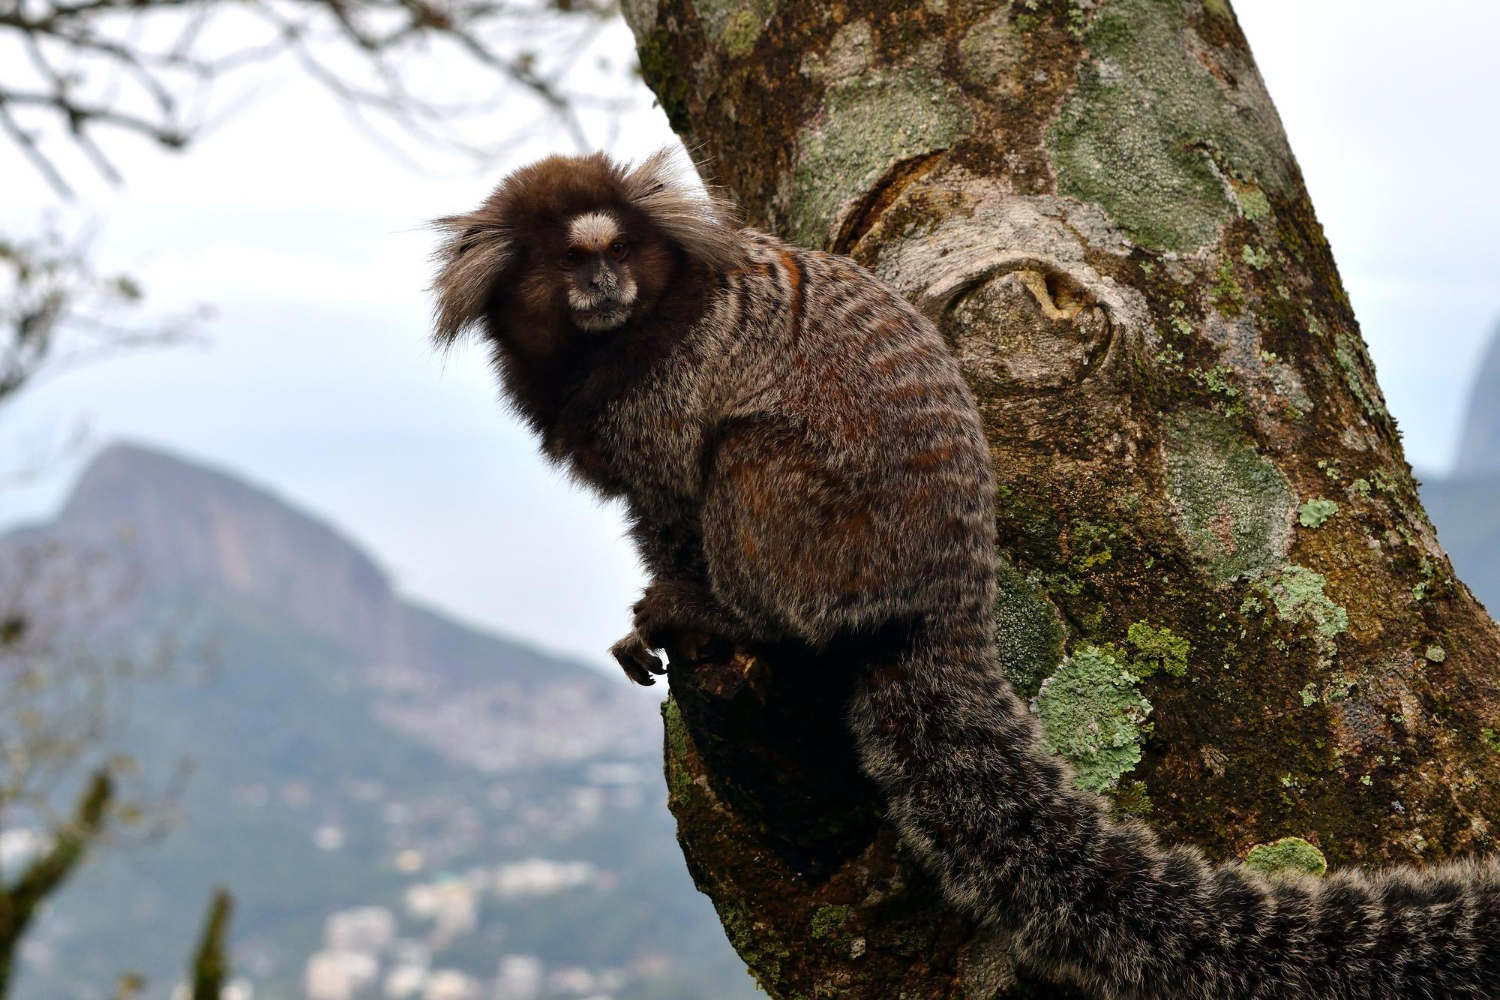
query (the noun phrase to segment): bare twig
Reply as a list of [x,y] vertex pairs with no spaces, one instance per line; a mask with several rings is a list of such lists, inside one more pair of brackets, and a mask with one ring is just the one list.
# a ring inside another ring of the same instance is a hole
[[[465,118],[491,113],[519,92],[582,147],[589,143],[578,108],[612,112],[628,106],[622,99],[572,86],[574,62],[587,51],[615,6],[614,0],[235,0],[12,0],[0,8],[0,41],[11,36],[25,53],[30,74],[8,67],[0,71],[0,129],[61,197],[72,193],[45,140],[65,137],[112,183],[121,178],[94,131],[105,128],[139,135],[165,148],[180,149],[201,134],[223,102],[210,100],[215,83],[248,67],[287,58],[338,100],[364,130],[410,161],[408,146],[452,152],[485,162],[499,150],[494,142],[476,142],[462,134]],[[481,101],[460,102],[423,92],[414,71],[435,55],[452,58],[442,64],[451,72],[468,65],[477,79],[494,78],[493,94]],[[391,141],[385,134],[390,128],[415,143]]]

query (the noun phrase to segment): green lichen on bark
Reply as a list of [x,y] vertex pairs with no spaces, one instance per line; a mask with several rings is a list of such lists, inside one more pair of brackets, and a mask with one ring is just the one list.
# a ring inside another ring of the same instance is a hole
[[1349,621],[1346,609],[1328,597],[1325,591],[1327,581],[1324,575],[1305,567],[1290,564],[1274,576],[1262,581],[1261,588],[1271,600],[1278,618],[1291,624],[1309,626],[1324,660],[1331,659],[1337,650],[1336,638],[1348,630]]
[[752,51],[761,31],[762,21],[754,10],[740,10],[734,12],[729,18],[721,38],[727,54],[735,58],[743,57]]
[[731,58],[740,58],[752,50],[765,22],[775,10],[774,0],[695,0],[694,7],[708,37],[718,41]]
[[643,80],[657,96],[657,100],[673,129],[681,133],[689,127],[687,101],[689,89],[687,81],[680,75],[670,34],[663,29],[639,36],[637,48],[638,58]]
[[677,701],[669,697],[662,705],[661,710],[664,727],[664,771],[670,796],[682,800],[691,792],[692,780],[686,765],[689,738]]
[[1270,204],[1265,194],[1256,184],[1237,184],[1231,183],[1231,189],[1241,213],[1248,219],[1252,221],[1258,221],[1267,217],[1271,214]]
[[1243,312],[1246,300],[1244,290],[1237,281],[1232,264],[1228,259],[1221,263],[1215,277],[1215,281],[1209,288],[1214,303],[1225,316],[1236,316]]
[[1034,697],[1045,678],[1052,674],[1062,660],[1065,631],[1056,611],[1041,591],[1002,556],[997,565],[997,593],[995,612],[998,657],[1002,668],[1013,686],[1024,697]]
[[825,937],[841,928],[849,917],[850,909],[847,905],[829,905],[820,908],[814,915],[810,923],[810,931],[814,937]]
[[743,13],[753,14],[758,21],[764,21],[775,9],[774,0],[693,0],[693,7],[710,38],[720,38],[736,16]]
[[1130,624],[1127,633],[1127,641],[1132,649],[1131,666],[1135,673],[1145,679],[1160,670],[1173,677],[1181,677],[1186,674],[1188,663],[1187,658],[1192,649],[1190,641],[1173,633],[1169,628],[1152,626],[1145,620]]
[[792,238],[803,245],[821,246],[842,209],[864,196],[894,164],[948,147],[973,128],[973,118],[957,86],[917,69],[874,70],[831,86],[825,96],[823,113],[799,134],[799,161],[792,179],[790,223]]
[[1013,82],[1007,78],[1012,74],[1024,52],[1024,46],[1013,24],[1010,11],[1002,6],[975,24],[964,34],[959,43],[960,73],[966,82],[983,88],[1004,91],[1011,89]]
[[1335,339],[1334,355],[1340,367],[1346,384],[1369,417],[1385,417],[1386,411],[1380,391],[1371,378],[1367,378],[1366,371],[1373,368],[1360,338],[1341,333]]
[[1339,507],[1336,502],[1322,498],[1317,498],[1303,503],[1298,509],[1298,519],[1300,524],[1309,528],[1317,528],[1338,512]]
[[1255,845],[1248,853],[1245,862],[1247,868],[1269,874],[1308,874],[1321,877],[1327,870],[1327,861],[1321,851],[1309,842],[1299,837],[1286,837],[1272,843]]
[[780,977],[782,963],[791,958],[793,954],[782,942],[775,927],[757,919],[750,905],[731,900],[719,904],[717,908],[718,915],[732,946],[743,960],[759,984],[765,985],[767,979],[774,981]]
[[[1252,64],[1238,53],[1213,50],[1191,30],[1182,0],[1117,0],[1102,7],[1083,33],[1089,57],[1079,64],[1076,89],[1045,136],[1061,192],[1099,205],[1141,245],[1157,249],[1190,251],[1215,241],[1221,226],[1237,214],[1226,180],[1230,177],[1276,192],[1287,187],[1287,151],[1276,114],[1260,87]],[[1208,67],[1223,63],[1235,85],[1223,81]],[[1241,75],[1232,71],[1244,62]]]
[[1277,467],[1258,453],[1252,444],[1230,421],[1212,412],[1195,410],[1182,413],[1169,425],[1166,442],[1167,492],[1176,505],[1176,524],[1189,550],[1221,584],[1242,574],[1263,571],[1281,563],[1290,535],[1290,513],[1296,502],[1294,491]]
[[1067,758],[1074,766],[1074,783],[1079,788],[1101,793],[1114,787],[1120,778],[1141,761],[1141,747],[1152,705],[1138,690],[1139,677],[1129,671],[1113,650],[1088,645],[1074,652],[1042,687],[1036,698],[1046,749]]

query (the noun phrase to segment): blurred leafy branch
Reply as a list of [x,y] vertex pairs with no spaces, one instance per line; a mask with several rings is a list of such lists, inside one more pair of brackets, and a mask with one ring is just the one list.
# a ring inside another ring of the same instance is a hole
[[10,989],[21,941],[48,900],[96,849],[126,833],[151,839],[168,831],[188,768],[184,767],[160,791],[148,791],[136,760],[106,748],[133,679],[166,673],[177,656],[176,642],[168,631],[150,641],[121,642],[114,627],[130,609],[135,583],[116,557],[53,544],[31,545],[7,537],[0,566],[0,844],[6,864],[0,871],[0,998]]
[[219,1000],[228,976],[229,967],[228,950],[228,932],[233,906],[229,892],[220,886],[213,894],[199,945],[189,966],[192,1000]]
[[99,274],[89,256],[90,236],[70,239],[49,219],[34,236],[13,240],[0,235],[0,329],[6,334],[0,342],[0,407],[43,374],[56,375],[75,366],[137,348],[180,342],[189,336],[193,320],[202,310],[169,319],[141,320],[135,314],[141,310],[144,292],[136,280],[123,273]]
[[0,996],[6,996],[11,982],[13,966],[21,937],[28,928],[42,902],[54,893],[77,866],[90,846],[102,833],[114,795],[113,781],[108,769],[100,769],[92,774],[70,818],[57,826],[51,843],[43,847],[23,868],[17,877],[0,888]]

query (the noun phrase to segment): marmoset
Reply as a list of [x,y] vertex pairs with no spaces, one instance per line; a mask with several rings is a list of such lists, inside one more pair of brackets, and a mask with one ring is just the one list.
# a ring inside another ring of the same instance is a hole
[[1267,878],[1236,865],[1211,866],[1195,848],[1164,846],[1142,823],[1110,820],[1099,797],[1074,788],[1067,764],[1043,750],[1036,721],[1002,676],[995,648],[996,480],[976,404],[937,328],[850,259],[800,248],[734,224],[727,206],[683,177],[664,151],[631,168],[599,155],[548,158],[511,173],[476,212],[438,220],[446,236],[437,254],[435,340],[445,346],[473,327],[488,339],[505,395],[540,437],[545,453],[602,495],[622,498],[650,581],[634,612],[634,631],[611,650],[631,678],[646,685],[664,670],[656,653],[676,633],[707,633],[742,642],[795,640],[823,649],[843,638],[880,634],[846,711],[863,768],[887,796],[889,817],[955,906],[1008,935],[1018,964],[1109,998],[1167,1000],[1500,997],[1500,878],[1494,865],[1463,864],[1311,879]]

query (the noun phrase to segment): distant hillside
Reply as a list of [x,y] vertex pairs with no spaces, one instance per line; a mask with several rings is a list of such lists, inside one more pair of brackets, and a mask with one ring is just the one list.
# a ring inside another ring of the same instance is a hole
[[1421,488],[1421,495],[1428,514],[1438,531],[1439,539],[1451,557],[1458,575],[1493,615],[1500,614],[1500,473],[1493,476],[1468,479],[1442,479],[1425,482]]
[[[657,727],[654,704],[590,667],[459,625],[438,613],[406,602],[393,593],[385,575],[368,555],[329,525],[228,474],[143,447],[117,443],[104,449],[88,466],[54,522],[21,530],[0,541],[0,552],[59,544],[73,551],[110,554],[147,604],[171,601],[179,615],[191,614],[196,603],[251,608],[277,624],[327,641],[361,661],[362,679],[381,695],[374,711],[382,721],[462,762],[488,770],[647,748]],[[551,733],[547,723],[567,719]]]
[[1421,489],[1422,500],[1459,575],[1493,614],[1500,614],[1500,328],[1496,330],[1473,385],[1463,427],[1459,455],[1453,474],[1445,477],[1428,476]]
[[1500,325],[1497,325],[1472,387],[1458,455],[1453,475],[1459,479],[1473,479],[1490,476],[1500,476]]
[[224,473],[144,448],[117,444],[93,461],[56,520],[0,538],[0,560],[13,567],[24,552],[106,552],[133,580],[129,603],[109,634],[121,642],[170,632],[183,650],[211,649],[209,658],[182,653],[168,677],[132,681],[130,705],[109,745],[134,756],[158,789],[182,762],[193,763],[176,830],[160,842],[123,845],[101,855],[63,892],[30,940],[16,1000],[103,999],[124,970],[146,973],[152,1000],[166,997],[177,979],[211,885],[223,881],[237,894],[234,955],[256,998],[420,1000],[435,981],[459,1000],[541,1000],[583,996],[659,1000],[749,996],[749,982],[707,902],[690,885],[665,805],[655,702],[593,670],[460,625],[394,595],[376,563],[335,529]]

